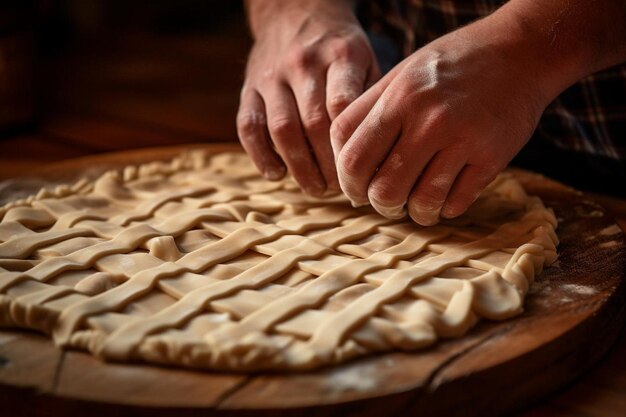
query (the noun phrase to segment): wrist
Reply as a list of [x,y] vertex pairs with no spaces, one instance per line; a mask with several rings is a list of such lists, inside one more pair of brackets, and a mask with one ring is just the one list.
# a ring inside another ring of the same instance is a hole
[[533,100],[542,106],[546,106],[565,88],[576,80],[577,74],[566,74],[573,69],[573,65],[561,61],[555,57],[551,56],[543,44],[543,39],[526,19],[520,18],[514,10],[506,9],[507,4],[492,14],[450,34],[449,42],[454,45],[464,45],[464,49],[471,51],[472,59],[483,61],[493,69],[494,73],[501,73],[509,82],[510,86],[517,86],[516,90],[533,95]]
[[283,31],[285,28],[285,24],[292,26],[297,25],[306,19],[314,15],[336,19],[344,19],[347,21],[357,23],[354,13],[351,0],[311,0],[304,2],[289,0],[246,0],[245,4],[250,28],[253,37],[256,39],[264,33],[268,29],[274,27],[280,27]]
[[490,28],[496,45],[501,49],[508,48],[508,56],[513,62],[534,78],[536,84],[550,101],[568,87],[582,78],[626,60],[626,8],[621,0],[599,0],[599,4],[591,5],[585,0],[557,0],[545,3],[532,0],[512,0],[477,24]]
[[587,74],[589,70],[585,64],[589,60],[585,49],[577,45],[573,47],[571,38],[567,40],[568,44],[564,44],[566,40],[557,35],[559,22],[559,11],[548,8],[541,9],[523,0],[508,4],[499,10],[500,16],[494,14],[494,18],[502,20],[501,24],[510,28],[512,40],[512,54],[518,55],[520,59],[519,65],[529,72],[536,81],[536,85],[541,89],[548,101],[551,101],[566,88]]

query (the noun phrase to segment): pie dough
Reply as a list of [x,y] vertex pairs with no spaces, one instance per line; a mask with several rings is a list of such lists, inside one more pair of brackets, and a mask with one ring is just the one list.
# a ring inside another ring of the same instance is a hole
[[319,199],[303,195],[291,178],[272,183],[260,177],[246,156],[240,153],[207,154],[196,150],[172,160],[107,172],[94,181],[83,179],[73,185],[41,190],[36,196],[11,202],[0,209],[0,326],[32,329],[48,334],[59,347],[86,350],[106,360],[160,363],[186,367],[246,371],[269,369],[298,370],[333,364],[373,352],[424,348],[443,338],[461,336],[481,318],[500,320],[520,314],[529,285],[544,266],[556,260],[556,219],[537,197],[529,196],[510,173],[501,174],[462,217],[426,228],[405,219],[386,219],[369,207],[354,208],[343,194]]

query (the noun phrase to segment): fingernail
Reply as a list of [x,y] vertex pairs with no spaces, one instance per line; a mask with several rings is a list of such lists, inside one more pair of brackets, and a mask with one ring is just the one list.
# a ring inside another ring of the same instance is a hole
[[437,208],[422,206],[413,203],[409,209],[410,217],[417,223],[423,226],[431,226],[437,224],[439,221],[439,216],[441,208]]
[[268,180],[272,180],[273,181],[281,179],[284,175],[285,173],[283,168],[277,169],[273,167],[267,167],[264,173],[264,175]]
[[367,200],[354,200],[350,198],[349,199],[352,206],[352,207],[357,208],[369,205],[369,201]]
[[450,219],[458,216],[458,215],[454,209],[452,207],[448,206],[444,206],[444,207],[441,211],[441,216],[445,218]]
[[385,217],[391,219],[401,219],[405,216],[407,212],[403,205],[394,207],[390,207],[378,206],[377,209],[378,212]]
[[405,208],[405,204],[394,206],[390,206],[382,204],[370,195],[370,201],[372,205],[376,210],[379,213],[383,216],[390,219],[400,219],[406,216],[407,211]]

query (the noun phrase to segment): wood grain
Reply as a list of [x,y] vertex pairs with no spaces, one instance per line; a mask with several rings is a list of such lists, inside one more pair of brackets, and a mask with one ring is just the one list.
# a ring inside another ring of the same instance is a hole
[[[300,415],[304,410],[313,415],[363,415],[376,416],[409,415],[497,415],[526,407],[589,369],[611,346],[624,321],[626,253],[624,235],[604,209],[586,196],[545,178],[522,171],[515,171],[530,192],[540,195],[556,212],[561,221],[558,232],[561,241],[559,262],[539,277],[528,299],[525,313],[520,317],[500,323],[483,322],[465,337],[440,343],[433,349],[412,353],[393,353],[365,358],[336,367],[303,374],[265,374],[239,375],[195,372],[140,365],[106,364],[79,352],[60,353],[43,337],[30,334],[2,332],[0,382],[5,386],[0,391],[11,409],[21,412],[45,412],[49,415],[78,415],[87,412],[96,415],[132,412],[139,415],[213,415]],[[181,147],[151,149],[75,159],[51,166],[41,172],[46,181],[67,179],[89,169],[93,175],[107,167],[155,159],[165,159],[177,153]],[[605,407],[623,407],[618,397],[609,397]],[[213,150],[233,149],[237,145],[210,145]],[[563,403],[553,403],[550,410],[565,411]],[[35,188],[38,179],[26,183]],[[598,389],[597,396],[606,392]]]

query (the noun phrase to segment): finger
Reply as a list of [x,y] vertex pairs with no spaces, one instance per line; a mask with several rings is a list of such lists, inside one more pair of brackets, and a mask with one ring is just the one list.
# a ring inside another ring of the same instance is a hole
[[325,80],[321,72],[317,76],[310,74],[305,74],[294,76],[291,84],[297,104],[299,115],[306,137],[313,151],[319,169],[323,175],[327,188],[338,192],[339,188],[334,159],[331,147],[329,135],[330,121],[325,106]]
[[[339,115],[332,121],[330,132],[330,139],[333,152],[336,161],[344,145],[350,138],[371,110],[395,76],[400,70],[402,66],[398,65],[382,78],[362,94],[359,98],[354,101]],[[373,81],[378,74],[375,69],[370,79]]]
[[336,60],[330,64],[327,74],[327,81],[326,108],[332,121],[350,104],[362,94],[365,89],[365,84],[368,73],[366,65],[354,63],[343,60]]
[[265,114],[265,107],[263,101],[257,91],[243,87],[242,91],[239,109],[236,120],[237,130],[240,141],[244,149],[262,174],[268,179],[273,180],[277,180],[285,176],[286,168],[280,157],[274,150],[270,143]]
[[474,165],[466,165],[457,178],[443,207],[441,213],[444,218],[453,218],[463,214],[478,197],[484,188],[495,179],[499,170],[487,169]]
[[323,193],[326,186],[321,174],[304,136],[294,97],[290,89],[284,84],[278,84],[262,92],[266,107],[267,113],[268,129],[272,140],[278,152],[296,181],[307,193],[317,196]]
[[467,160],[464,152],[449,148],[438,152],[429,163],[416,185],[407,202],[409,215],[417,223],[424,226],[428,226],[433,225],[439,222],[439,216],[443,205],[449,192],[453,185],[456,178],[463,168]]
[[382,73],[378,64],[378,63],[374,57],[374,59],[373,64],[371,65],[369,70],[368,73],[365,85],[365,90],[367,90],[372,87],[375,83],[381,79],[382,75]]
[[378,168],[382,163],[399,136],[402,126],[402,119],[399,111],[394,111],[390,106],[386,106],[384,96],[376,103],[360,125],[356,129],[351,137],[343,146],[337,159],[337,169],[340,187],[355,206],[368,204],[368,187]]
[[390,218],[402,218],[406,213],[405,205],[410,194],[423,170],[439,149],[441,145],[435,140],[426,141],[414,138],[414,134],[404,131],[372,180],[368,189],[368,198],[374,209],[384,216]]

